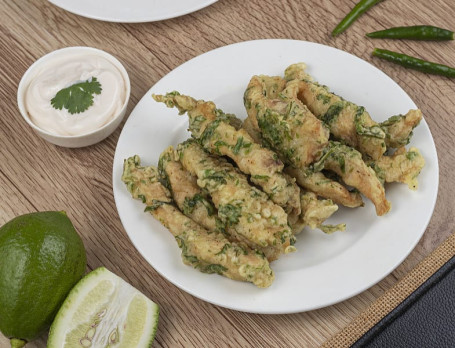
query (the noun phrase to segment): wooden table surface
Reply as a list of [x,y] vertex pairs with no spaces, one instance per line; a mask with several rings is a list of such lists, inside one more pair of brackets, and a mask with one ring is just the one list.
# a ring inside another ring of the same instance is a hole
[[[454,29],[455,8],[445,0],[390,0],[380,3],[359,19],[349,30],[335,39],[330,36],[331,30],[354,5],[354,0],[324,0],[320,1],[222,0],[202,10],[182,17],[154,23],[124,24],[95,21],[69,13],[44,0],[2,0],[0,4],[1,25],[0,46],[1,81],[0,90],[1,115],[0,120],[0,225],[20,214],[48,210],[67,210],[87,249],[88,271],[103,265],[128,281],[161,306],[160,323],[154,347],[198,346],[281,346],[310,347],[317,346],[346,326],[350,321],[440,244],[454,230],[455,164],[455,80],[408,70],[371,57],[371,51],[376,45],[455,66],[455,42],[374,41],[364,37],[364,33],[398,25],[431,24]],[[434,137],[439,157],[440,173],[439,194],[434,214],[424,235],[418,245],[400,266],[382,281],[355,297],[327,308],[291,315],[260,315],[238,312],[218,307],[199,300],[174,286],[159,275],[141,256],[132,245],[118,217],[112,190],[112,165],[115,148],[122,126],[103,142],[87,148],[69,149],[55,146],[39,138],[21,118],[16,103],[17,86],[26,69],[37,59],[48,52],[67,46],[92,46],[110,52],[123,62],[130,76],[132,91],[127,116],[149,88],[170,71],[192,58],[215,48],[242,41],[265,38],[280,38],[312,41],[342,49],[372,63],[394,79],[410,96],[421,109]],[[47,337],[43,337],[27,347],[44,347]],[[7,339],[0,335],[0,347],[8,347]]]

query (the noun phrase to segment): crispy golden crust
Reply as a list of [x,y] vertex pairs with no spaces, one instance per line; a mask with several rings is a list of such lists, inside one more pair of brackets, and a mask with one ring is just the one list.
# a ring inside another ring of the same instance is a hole
[[387,213],[391,207],[390,203],[385,196],[385,190],[373,169],[367,166],[359,152],[353,148],[347,146],[336,142],[331,142],[329,146],[325,149],[325,152],[319,161],[313,165],[316,167],[331,170],[340,176],[344,183],[357,189],[368,198],[372,201],[375,206],[377,215],[381,216]]
[[387,147],[398,148],[405,145],[409,143],[412,136],[412,132],[415,127],[419,124],[422,119],[422,112],[418,109],[414,110],[409,110],[406,115],[399,115],[393,116],[384,122],[380,124],[382,129],[386,132],[386,140]]
[[273,247],[260,247],[237,233],[233,227],[229,226],[218,217],[217,211],[210,198],[197,184],[197,177],[193,175],[183,168],[182,163],[175,158],[176,153],[171,146],[164,151],[160,157],[159,166],[160,176],[169,183],[174,200],[181,211],[186,215],[209,231],[219,232],[223,233],[228,240],[236,243],[247,248],[256,249],[264,254],[269,261],[277,260],[281,253],[280,249]]
[[[299,168],[305,167],[317,159],[322,149],[327,143],[329,135],[328,129],[324,126],[322,122],[315,117],[306,106],[288,98],[282,92],[284,91],[270,93],[267,86],[270,86],[270,80],[276,80],[276,77],[261,76],[252,76],[244,95],[244,103],[248,114],[249,122],[253,129],[260,130],[264,142],[277,153],[284,162]],[[280,99],[275,99],[277,94]]]
[[161,222],[174,234],[177,242],[182,250],[182,259],[184,263],[193,267],[205,273],[217,273],[232,279],[251,282],[257,286],[263,288],[270,286],[274,279],[274,275],[265,256],[230,242],[222,234],[209,233],[195,222],[184,215],[174,207],[169,205],[165,205],[156,209],[152,214]]
[[338,206],[330,200],[324,199],[319,199],[315,193],[311,192],[301,193],[301,198],[302,212],[297,222],[292,227],[294,233],[298,233],[302,231],[303,228],[307,226],[312,229],[317,228],[330,233],[339,230],[345,230],[345,224],[333,225],[323,225],[324,221],[326,220],[334,213],[338,210]]
[[307,190],[315,193],[319,196],[329,199],[336,203],[352,208],[363,206],[363,202],[360,194],[356,192],[351,192],[338,182],[328,178],[322,172],[308,173],[302,170],[290,167],[286,167],[285,172],[294,177],[299,185]]
[[157,95],[153,94],[152,97],[158,102],[164,103],[167,107],[172,108],[174,107],[178,109],[180,115],[187,113],[189,120],[189,130],[195,138],[200,138],[208,125],[214,121],[219,120],[227,123],[236,129],[240,128],[242,124],[242,121],[232,114],[225,113],[221,110],[216,108],[216,106],[213,102],[199,101],[189,96],[181,95],[176,91],[165,94],[167,95]]
[[[271,100],[267,98],[267,87],[269,79],[275,79],[265,76],[255,76],[251,79],[244,96],[245,105],[250,119],[249,124],[253,129],[260,129],[262,138],[268,145],[276,150],[286,163],[306,173],[304,180],[311,184],[307,168],[311,163],[313,172],[317,172],[325,168],[338,174],[346,184],[355,187],[375,204],[377,214],[382,215],[388,212],[391,204],[385,199],[384,189],[373,171],[365,165],[359,152],[347,146],[338,143],[328,142],[328,135],[321,130],[327,130],[321,121],[316,118],[307,108],[300,100],[302,81],[298,79],[289,80],[290,77],[301,76],[304,72],[301,65],[288,68],[286,78],[288,82],[283,90],[274,94],[280,95],[280,100]],[[381,156],[385,148],[384,139],[385,135],[378,125],[371,120],[364,110],[351,103],[344,106],[339,112],[353,115],[351,108],[356,108],[355,118],[345,122],[337,123],[336,127],[351,127],[350,122],[354,128],[352,135],[357,145],[362,148],[362,144],[378,148],[377,144],[372,139],[381,139],[380,152],[374,153],[366,151],[373,156]],[[350,194],[339,185],[332,185],[326,184],[325,188],[330,188],[329,194],[335,193],[334,188],[344,195],[340,197],[332,196],[336,200],[352,206],[356,206],[361,202],[360,197]],[[301,132],[293,133],[300,126],[304,127]],[[384,136],[376,138],[376,131]],[[349,170],[345,170],[346,165]]]
[[187,216],[208,230],[211,231],[225,232],[225,225],[218,219],[216,209],[208,196],[197,184],[197,177],[185,170],[180,162],[176,158],[176,154],[173,148],[169,147],[161,154],[158,167],[160,175],[164,181],[168,183],[173,199],[181,211]]
[[407,151],[404,147],[397,149],[393,155],[381,157],[376,163],[377,168],[375,168],[383,177],[386,183],[399,182],[407,184],[410,189],[417,190],[418,186],[417,178],[425,164],[425,161],[417,148],[412,147]]
[[125,160],[122,178],[133,197],[141,200],[148,205],[147,210],[173,234],[179,246],[182,250],[182,258],[183,262],[205,273],[216,273],[232,279],[251,282],[259,287],[267,287],[271,285],[274,279],[274,275],[265,256],[250,249],[241,247],[234,243],[230,243],[221,233],[211,233],[180,212],[176,207],[171,204],[170,194],[166,188],[159,183],[157,169],[153,167],[141,167],[138,155]]
[[253,138],[243,129],[237,129],[225,121],[222,111],[216,108],[212,102],[198,101],[188,96],[179,95],[174,92],[163,96],[154,95],[155,99],[178,108],[181,113],[186,112],[189,117],[190,129],[194,137],[198,139],[203,147],[213,154],[228,156],[234,161],[242,172],[251,176],[251,181],[262,188],[269,196],[273,202],[285,208],[286,211],[292,215],[300,215],[300,209],[299,188],[294,181],[282,173],[283,165],[274,152],[255,142]]
[[132,194],[133,198],[142,200],[142,202],[148,206],[153,207],[164,203],[169,204],[173,202],[169,190],[160,183],[157,169],[153,166],[147,167],[140,166],[140,160],[139,156],[134,156],[124,160],[124,168],[121,179],[127,186],[128,191]]
[[361,153],[369,156],[374,159],[378,158],[386,151],[385,137],[385,133],[377,123],[373,121],[368,113],[364,108],[346,100],[330,92],[326,86],[319,85],[308,75],[304,71],[306,65],[298,64],[294,64],[287,68],[285,72],[285,78],[292,87],[294,97],[300,100],[320,119],[329,127],[331,133],[337,139],[342,140],[349,145],[358,149]]
[[317,195],[311,192],[306,192],[301,195],[301,199],[303,207],[303,212],[302,216],[305,223],[307,225],[312,229],[317,228],[322,225],[325,220],[338,210],[338,206],[330,200],[322,199],[324,200],[318,200]]
[[198,177],[198,185],[210,193],[213,201],[218,210],[218,216],[230,226],[235,229],[238,234],[260,247],[274,247],[285,253],[296,250],[291,246],[295,243],[287,221],[287,215],[281,207],[270,201],[265,193],[250,185],[244,175],[224,159],[207,154],[195,141],[188,141],[178,147],[179,156],[184,168]]

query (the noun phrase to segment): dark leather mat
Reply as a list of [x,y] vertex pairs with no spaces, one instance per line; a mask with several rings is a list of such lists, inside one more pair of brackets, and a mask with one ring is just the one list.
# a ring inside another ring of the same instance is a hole
[[454,256],[399,305],[362,336],[358,341],[353,344],[352,348],[366,347],[371,348],[381,347],[416,348],[422,347],[427,348],[438,347],[436,348],[455,347],[455,257]]

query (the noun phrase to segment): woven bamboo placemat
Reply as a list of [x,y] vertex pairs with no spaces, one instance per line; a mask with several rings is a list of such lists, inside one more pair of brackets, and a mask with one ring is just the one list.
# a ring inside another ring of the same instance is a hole
[[455,255],[455,233],[454,233],[436,249],[416,266],[413,270],[404,277],[395,285],[387,291],[357,317],[345,328],[322,345],[323,348],[342,347],[349,347],[354,343],[370,329],[404,300],[440,268]]

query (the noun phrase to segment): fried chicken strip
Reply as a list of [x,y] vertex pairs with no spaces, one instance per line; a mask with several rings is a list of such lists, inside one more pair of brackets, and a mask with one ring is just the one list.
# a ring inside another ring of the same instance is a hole
[[398,115],[390,117],[389,119],[379,124],[385,132],[386,136],[385,140],[387,147],[395,148],[399,148],[409,143],[412,136],[412,132],[415,127],[419,124],[422,119],[422,112],[418,109],[414,110],[409,110],[406,115]]
[[280,97],[282,91],[273,89],[270,93],[271,80],[276,82],[278,78],[261,75],[252,77],[244,94],[244,102],[248,115],[250,125],[256,130],[260,130],[262,138],[268,147],[273,149],[286,164],[292,165],[297,168],[302,168],[306,167],[318,158],[322,150],[328,142],[329,132],[322,122],[316,118],[306,106],[289,99]]
[[314,192],[306,192],[301,194],[302,213],[297,223],[292,226],[294,233],[299,233],[306,225],[312,229],[318,228],[319,229],[326,233],[332,233],[336,231],[341,231],[345,230],[346,226],[345,224],[329,225],[323,225],[324,221],[330,217],[334,213],[338,210],[338,206],[330,200],[324,199],[320,200]]
[[[311,170],[303,169],[298,169],[291,166],[286,166],[284,172],[294,178],[299,185],[309,191],[315,192],[319,196],[329,199],[338,204],[353,208],[364,205],[360,194],[356,192],[351,192],[338,182],[326,177],[322,172],[312,172]],[[262,141],[261,131],[255,128],[251,118],[249,116],[243,123],[242,127],[259,143]],[[294,222],[291,225],[298,223]]]
[[198,101],[190,97],[173,92],[165,95],[153,95],[155,100],[164,103],[168,106],[177,107],[180,113],[187,113],[189,120],[189,128],[193,135],[207,151],[213,154],[222,155],[232,158],[242,172],[251,176],[251,181],[262,188],[269,196],[273,202],[285,208],[286,212],[293,216],[298,216],[300,212],[299,188],[293,179],[283,174],[282,171],[284,166],[275,153],[259,144],[243,129],[237,129],[226,122],[223,112],[216,108],[214,102]]
[[330,92],[327,86],[320,85],[311,78],[305,71],[306,66],[303,62],[289,66],[285,71],[285,78],[289,83],[296,84],[293,90],[296,98],[300,100],[321,120],[329,127],[331,133],[337,139],[342,141],[374,159],[378,159],[385,152],[386,148],[385,140],[386,134],[379,124],[372,120],[365,108],[345,100],[339,96]]
[[224,159],[220,157],[216,157],[205,152],[201,146],[193,140],[189,140],[178,146],[179,157],[185,169],[198,177],[198,185],[209,192],[213,202],[218,210],[218,215],[228,226],[234,228],[238,235],[261,247],[275,247],[282,253],[287,253],[296,250],[293,246],[295,240],[288,225],[287,215],[281,207],[270,201],[265,193],[249,184],[245,175]]
[[172,233],[182,251],[182,258],[183,262],[205,273],[216,273],[237,280],[250,282],[261,288],[269,287],[274,279],[274,275],[266,258],[255,251],[243,248],[234,243],[230,243],[221,233],[211,233],[180,212],[172,203],[169,192],[158,180],[158,175],[156,167],[141,167],[139,156],[134,156],[125,160],[122,178],[133,198],[140,199],[147,205],[146,209]]
[[374,170],[366,165],[362,158],[362,155],[355,149],[337,142],[331,141],[325,149],[323,154],[319,160],[313,165],[314,171],[319,171],[323,169],[331,170],[340,176],[344,183],[357,189],[368,198],[372,201],[375,206],[377,215],[381,216],[385,214],[389,211],[391,206],[385,195],[384,187],[378,179]]
[[236,230],[232,226],[228,226],[218,217],[216,209],[207,193],[197,185],[197,177],[184,169],[173,148],[171,146],[161,154],[158,168],[161,178],[168,182],[172,196],[180,210],[186,215],[209,231],[222,232],[230,242],[235,242],[240,246],[242,246],[257,250],[265,255],[269,262],[278,259],[281,253],[280,249],[273,247],[261,247],[238,234]]
[[217,231],[226,235],[227,233],[225,224],[218,218],[216,209],[211,201],[209,196],[197,185],[197,177],[185,170],[176,156],[175,151],[171,145],[161,154],[158,165],[159,176],[167,183],[167,187],[170,191],[175,202],[180,210],[186,215],[209,231]]
[[285,168],[285,172],[294,177],[299,185],[309,191],[313,192],[319,196],[331,200],[337,204],[340,204],[352,208],[363,206],[362,196],[356,192],[351,192],[345,187],[338,182],[327,177],[322,172],[312,172],[294,168],[290,166]]
[[383,156],[375,162],[368,163],[375,171],[379,179],[387,183],[396,182],[406,183],[410,189],[417,190],[418,186],[417,178],[425,164],[425,161],[417,148],[413,147],[406,151],[405,147],[398,148],[392,156]]
[[[297,127],[292,121],[298,119],[296,110],[301,110],[304,105],[300,102],[292,100],[292,90],[296,86],[288,86],[279,93],[281,100],[270,100],[266,98],[268,76],[253,76],[245,93],[245,102],[250,119],[257,118],[257,123],[262,137],[267,143],[267,136],[268,128],[261,126],[261,122],[273,123],[273,132],[280,128],[289,133],[279,136],[274,135],[275,144],[280,144],[275,148],[276,152],[286,158],[292,167],[296,168],[302,172],[293,173],[296,178],[300,176],[301,185],[319,192],[327,188],[326,196],[348,206],[361,206],[361,200],[360,196],[350,193],[340,185],[329,181],[324,187],[317,187],[316,180],[324,178],[322,174],[306,174],[309,165],[317,160],[322,166],[312,166],[320,168],[312,172],[317,172],[325,168],[337,173],[346,184],[356,188],[367,197],[373,201],[378,215],[382,215],[389,211],[390,203],[386,200],[383,187],[372,170],[365,165],[359,152],[338,143],[328,142],[327,138],[314,142],[318,144],[318,151],[313,154],[310,163],[291,161],[288,153],[298,153],[305,157],[305,151],[299,152],[308,142],[308,138],[312,136],[312,132],[298,136],[289,132]],[[325,130],[321,121],[316,118],[308,111],[306,116]],[[266,108],[267,112],[260,113],[265,104],[275,108],[271,111]],[[276,110],[282,111],[284,108],[288,111],[289,115],[285,117]],[[333,161],[335,157],[344,162],[342,167],[338,161]],[[253,119],[248,126],[256,127]],[[296,141],[296,148],[290,141]],[[346,166],[350,170],[345,170]],[[337,197],[340,193],[342,196]]]

